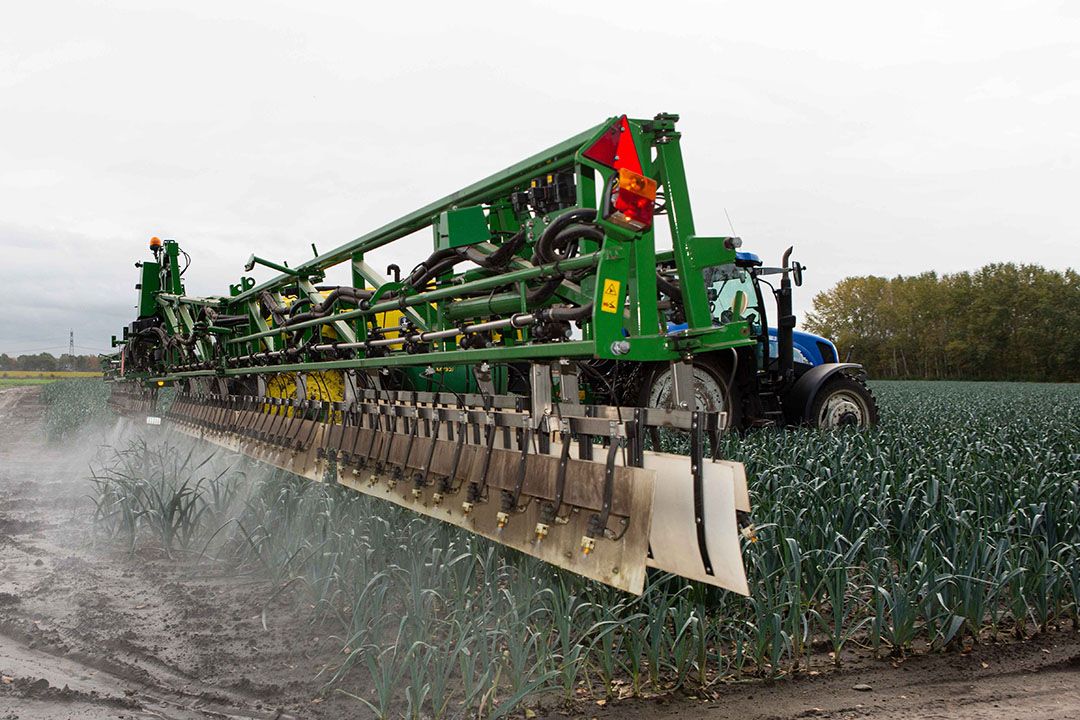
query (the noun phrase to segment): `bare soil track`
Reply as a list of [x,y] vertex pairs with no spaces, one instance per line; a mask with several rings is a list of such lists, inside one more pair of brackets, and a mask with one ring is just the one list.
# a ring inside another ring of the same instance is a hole
[[[30,386],[0,392],[0,720],[135,718],[318,718],[368,717],[361,704],[339,696],[318,697],[323,684],[315,675],[338,656],[339,645],[306,621],[302,608],[283,598],[267,610],[269,631],[262,628],[261,611],[270,590],[263,582],[226,576],[204,565],[90,546],[86,452],[47,446],[41,438],[39,390]],[[898,664],[853,654],[840,671],[827,670],[828,658],[814,659],[819,672],[771,682],[755,681],[720,686],[708,695],[613,701],[603,706],[583,701],[574,707],[536,708],[537,717],[574,717],[715,720],[722,718],[970,718],[1042,720],[1080,718],[1080,636],[1068,630],[1045,634],[1025,642],[983,645],[966,654],[925,654]]]
[[262,609],[269,592],[265,583],[222,575],[222,571],[149,553],[132,556],[122,550],[91,547],[86,448],[48,447],[41,438],[38,388],[18,388],[0,392],[0,675],[0,720],[48,718],[237,718],[344,717],[352,702],[317,699],[323,683],[314,676],[337,655],[338,643],[317,636],[293,604],[276,603],[267,610],[269,631],[262,629]]

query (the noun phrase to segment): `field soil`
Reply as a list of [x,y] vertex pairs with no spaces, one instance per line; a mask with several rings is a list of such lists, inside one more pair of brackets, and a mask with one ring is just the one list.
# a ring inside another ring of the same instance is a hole
[[[340,657],[340,642],[308,623],[303,605],[283,596],[267,604],[269,584],[210,566],[148,552],[132,553],[91,542],[88,462],[94,450],[88,442],[66,448],[46,444],[42,436],[39,387],[0,389],[0,720],[133,718],[362,718],[370,715],[361,704],[339,695],[320,696],[325,681],[317,673]],[[853,651],[838,671],[825,656],[813,658],[810,671],[776,681],[752,681],[715,686],[707,693],[612,701],[605,704],[582,701],[572,707],[550,704],[532,709],[537,718],[558,717],[718,720],[722,718],[968,718],[1044,720],[1080,717],[1080,634],[1062,629],[1022,642],[986,643],[963,653],[923,654],[898,661]]]

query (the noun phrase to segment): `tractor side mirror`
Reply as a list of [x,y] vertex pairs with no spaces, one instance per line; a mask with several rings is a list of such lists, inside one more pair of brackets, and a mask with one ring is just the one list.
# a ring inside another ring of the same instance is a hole
[[256,257],[253,253],[248,259],[244,267],[245,272],[252,272],[255,266],[256,262]]
[[803,281],[803,274],[804,266],[798,262],[794,262],[792,265],[792,277],[795,286],[801,286]]

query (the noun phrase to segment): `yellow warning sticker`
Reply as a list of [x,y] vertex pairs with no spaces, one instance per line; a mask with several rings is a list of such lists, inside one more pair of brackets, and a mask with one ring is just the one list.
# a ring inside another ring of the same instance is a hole
[[620,281],[611,279],[605,279],[603,289],[601,307],[602,311],[610,313],[617,313],[619,309],[618,305],[620,297]]

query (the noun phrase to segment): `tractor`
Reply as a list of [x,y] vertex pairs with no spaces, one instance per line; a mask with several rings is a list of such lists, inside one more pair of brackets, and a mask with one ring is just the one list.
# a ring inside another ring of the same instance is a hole
[[[175,239],[150,239],[151,258],[139,262],[138,315],[112,343],[119,351],[104,359],[113,408],[122,415],[208,442],[314,481],[336,483],[454,525],[624,591],[642,592],[647,567],[746,594],[740,543],[753,537],[749,485],[742,462],[723,459],[723,432],[794,425],[867,427],[878,414],[859,365],[839,362],[832,343],[794,330],[791,294],[804,269],[787,254],[775,269],[742,250],[740,237],[703,235],[695,230],[675,114],[661,114],[647,120],[617,116],[330,250],[293,265],[251,253],[238,280],[220,295],[192,296],[184,284],[192,260]],[[433,249],[407,272],[393,264],[383,273],[369,263],[374,252],[428,227]],[[658,249],[654,219],[666,217],[672,248]],[[330,284],[327,271],[343,265],[351,280]],[[251,274],[258,266],[275,272],[259,283]],[[775,330],[765,298],[770,292],[775,299]]]

